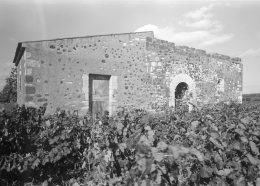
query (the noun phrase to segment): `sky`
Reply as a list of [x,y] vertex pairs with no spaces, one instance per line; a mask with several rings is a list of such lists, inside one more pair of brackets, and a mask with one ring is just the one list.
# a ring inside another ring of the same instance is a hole
[[15,52],[18,42],[27,41],[93,35],[134,32],[137,31],[154,31],[155,37],[173,42],[177,45],[185,45],[196,48],[205,50],[209,53],[218,53],[235,57],[241,57],[243,65],[243,93],[260,93],[260,0],[247,1],[197,0],[86,0],[0,0],[0,90],[3,87],[12,67],[14,67],[13,60]]

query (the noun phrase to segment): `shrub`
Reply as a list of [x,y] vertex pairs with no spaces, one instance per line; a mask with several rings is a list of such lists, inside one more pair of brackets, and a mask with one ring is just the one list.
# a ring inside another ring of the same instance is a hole
[[12,103],[16,102],[17,98],[17,68],[15,67],[16,68],[12,68],[10,74],[8,78],[6,78],[4,87],[3,88],[0,92],[0,102],[5,103]]
[[260,157],[259,153],[260,139],[260,113],[259,106],[252,106],[232,104],[231,105],[219,104],[211,107],[207,107],[189,113],[184,111],[176,112],[169,110],[159,114],[152,114],[142,110],[122,110],[112,117],[104,117],[94,121],[89,115],[83,118],[60,111],[49,117],[42,117],[43,111],[27,108],[17,108],[11,116],[3,113],[0,118],[0,150],[0,165],[1,185],[13,184],[20,185],[27,183],[37,184],[42,183],[56,185],[68,184],[73,185],[184,185],[247,185],[260,184]]

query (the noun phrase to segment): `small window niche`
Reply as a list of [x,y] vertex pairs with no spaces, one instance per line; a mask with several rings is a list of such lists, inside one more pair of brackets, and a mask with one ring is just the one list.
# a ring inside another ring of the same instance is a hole
[[225,84],[224,79],[220,78],[219,80],[218,78],[217,85],[217,90],[220,92],[224,92],[224,90]]

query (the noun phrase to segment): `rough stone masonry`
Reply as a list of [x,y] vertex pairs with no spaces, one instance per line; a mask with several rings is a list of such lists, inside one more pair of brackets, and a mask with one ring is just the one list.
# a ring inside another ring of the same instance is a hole
[[177,46],[173,43],[155,38],[152,32],[137,32],[131,33],[91,36],[26,42],[18,43],[14,61],[17,67],[18,76],[17,79],[18,104],[22,105],[38,107],[43,105],[47,106],[47,113],[51,113],[58,108],[69,110],[78,110],[80,114],[84,114],[90,111],[101,111],[108,110],[111,114],[119,107],[130,107],[141,108],[149,110],[157,110],[164,109],[168,107],[177,107],[177,100],[187,98],[189,103],[199,106],[215,103],[222,101],[226,102],[231,100],[241,102],[242,100],[242,64],[240,59],[218,54],[209,54],[202,50],[192,48],[184,46]]

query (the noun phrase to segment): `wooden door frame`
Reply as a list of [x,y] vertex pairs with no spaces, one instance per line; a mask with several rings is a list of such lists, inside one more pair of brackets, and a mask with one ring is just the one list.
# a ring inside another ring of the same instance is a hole
[[111,75],[94,74],[89,74],[89,110],[92,115],[93,111],[93,80],[107,80],[109,81],[111,77]]

